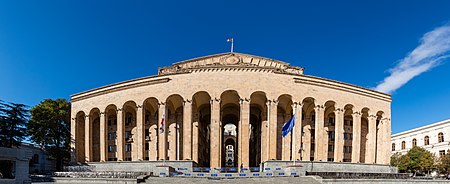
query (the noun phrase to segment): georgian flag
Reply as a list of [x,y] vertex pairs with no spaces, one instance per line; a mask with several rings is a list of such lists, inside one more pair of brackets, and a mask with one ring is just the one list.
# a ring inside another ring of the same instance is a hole
[[292,130],[294,126],[295,122],[295,114],[283,125],[282,130],[282,137],[286,137]]
[[227,42],[233,42],[233,38],[229,38],[228,37]]
[[162,117],[160,128],[160,133],[164,133],[165,128],[164,123],[165,125],[165,112],[164,114],[163,112]]

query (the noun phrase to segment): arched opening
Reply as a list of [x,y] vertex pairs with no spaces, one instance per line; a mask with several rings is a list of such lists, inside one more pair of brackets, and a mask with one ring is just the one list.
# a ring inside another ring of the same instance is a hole
[[193,115],[192,119],[193,123],[192,130],[192,157],[193,161],[197,162],[199,167],[210,167],[210,135],[211,113],[211,96],[206,92],[202,91],[194,94],[192,98],[192,109]]
[[114,105],[109,105],[105,110],[106,125],[106,129],[108,133],[107,136],[107,152],[108,152],[106,160],[111,161],[117,161],[117,156],[118,158],[117,151],[117,107]]
[[224,135],[225,145],[225,158],[226,162],[225,163],[225,167],[237,167],[237,163],[235,159],[237,156],[237,154],[235,150],[236,146],[236,136],[237,138],[236,129],[237,127],[233,124],[229,124],[225,125]]
[[438,143],[444,142],[444,134],[441,132],[439,132],[438,135]]
[[303,136],[301,148],[302,149],[301,154],[301,159],[307,161],[313,161],[314,159],[315,145],[315,113],[314,106],[315,108],[314,98],[308,97],[309,98],[305,98],[302,102],[303,105],[302,110],[302,121],[303,129],[302,136]]
[[368,149],[367,144],[368,146],[368,132],[369,124],[368,126],[369,120],[368,122],[369,113],[369,109],[367,108],[363,108],[361,112],[361,130],[360,149],[360,161],[361,163],[365,163],[367,150]]
[[144,120],[145,124],[144,137],[144,156],[145,160],[158,160],[157,156],[158,156],[157,150],[158,146],[158,100],[155,98],[149,98],[144,101],[143,105],[144,111]]
[[82,163],[86,162],[85,147],[85,120],[86,116],[84,112],[82,111],[81,111],[77,113],[76,118],[76,132],[75,136],[76,152],[76,158],[77,162],[82,162]]
[[344,150],[344,155],[343,162],[351,162],[352,156],[353,133],[353,105],[347,104],[349,105],[344,106]]
[[100,160],[100,114],[100,110],[97,108],[93,108],[95,109],[92,109],[89,116],[90,120],[89,123],[90,121],[90,142],[91,154],[90,161],[93,162],[99,162]]
[[183,142],[183,136],[182,132],[183,128],[183,98],[179,95],[172,95],[167,98],[166,102],[167,114],[166,116],[167,120],[168,133],[167,134],[167,142],[168,154],[169,160],[180,160],[183,154],[182,152]]
[[[235,145],[234,149],[235,153],[235,159],[232,167],[237,167],[239,163],[242,163],[242,158],[238,157],[243,154],[239,152],[243,150],[241,149],[239,143],[239,138],[240,140],[239,133],[240,129],[239,124],[241,120],[240,117],[240,97],[236,91],[224,91],[221,96],[221,106],[220,110],[221,120],[221,133],[220,137],[221,143],[221,155],[226,155],[226,144],[225,133],[226,135],[225,125],[230,126],[234,126],[236,131]],[[226,157],[220,157],[222,166],[225,166],[227,161]]]
[[417,145],[417,140],[414,138],[412,141],[412,147],[418,146]]
[[135,140],[136,135],[138,134],[136,126],[137,125],[136,118],[137,108],[136,103],[132,101],[128,101],[123,105],[122,114],[124,126],[125,127],[123,136],[124,140],[124,157],[124,161],[128,161],[137,160],[137,140]]
[[293,113],[292,104],[293,106],[292,97],[289,95],[283,94],[285,95],[281,95],[278,99],[277,118],[277,159],[280,160],[291,160],[292,158],[292,133],[290,133],[284,137],[282,136],[282,132],[281,130],[284,124],[292,117]]
[[266,131],[264,135],[262,131],[264,126],[263,123],[268,121],[267,116],[267,105],[266,107],[267,98],[264,92],[254,92],[250,97],[250,123],[249,128],[250,132],[249,141],[249,148],[250,146],[249,153],[249,167],[259,167],[262,160],[262,154],[263,148],[262,150],[263,145],[267,146],[267,142],[263,143],[261,138],[268,135]]
[[325,147],[327,151],[327,161],[334,161],[335,140],[335,102],[331,101],[327,101],[325,104],[324,124],[324,129],[326,133],[327,137],[325,143],[326,143]]
[[424,139],[424,144],[425,146],[429,145],[429,136],[425,136]]

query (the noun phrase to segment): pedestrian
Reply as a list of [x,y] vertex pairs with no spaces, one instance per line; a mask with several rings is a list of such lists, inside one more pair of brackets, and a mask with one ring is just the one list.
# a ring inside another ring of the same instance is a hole
[[241,162],[240,168],[240,172],[243,172],[243,164]]

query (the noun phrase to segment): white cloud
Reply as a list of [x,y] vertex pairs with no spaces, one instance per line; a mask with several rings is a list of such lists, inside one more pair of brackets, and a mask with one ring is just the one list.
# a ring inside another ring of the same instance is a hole
[[409,81],[416,76],[420,75],[421,73],[425,72],[438,65],[442,61],[450,56],[450,25],[444,25],[433,30],[427,33],[421,38],[419,46],[418,46],[404,58],[393,68],[389,70],[390,74],[388,77],[384,78],[384,80],[374,88],[375,90],[387,93],[391,93],[398,89]]

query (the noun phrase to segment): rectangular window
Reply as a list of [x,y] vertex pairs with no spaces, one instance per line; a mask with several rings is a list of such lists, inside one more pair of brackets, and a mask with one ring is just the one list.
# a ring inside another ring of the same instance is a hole
[[439,152],[439,156],[442,157],[445,155],[445,150],[440,150]]
[[145,149],[146,151],[149,150],[149,144],[147,143],[145,143]]
[[115,145],[112,145],[108,146],[108,152],[113,153],[111,152],[116,152],[117,150],[116,151],[116,146]]
[[131,152],[131,147],[132,149],[131,144],[126,144],[126,148],[125,146],[126,150],[126,152]]

